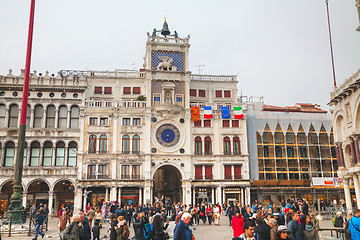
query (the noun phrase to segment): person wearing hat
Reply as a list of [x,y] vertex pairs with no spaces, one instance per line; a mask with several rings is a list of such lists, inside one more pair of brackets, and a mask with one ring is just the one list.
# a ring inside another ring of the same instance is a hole
[[275,240],[275,239],[278,229],[279,226],[278,223],[275,218],[271,218],[269,221],[269,226],[271,227],[270,234],[270,240]]
[[234,237],[238,237],[242,234],[244,233],[244,220],[239,210],[236,210],[235,214],[232,219],[231,224],[233,231],[234,231],[233,234]]
[[344,220],[342,216],[342,213],[341,212],[337,212],[336,216],[334,217],[333,222],[334,227],[340,227],[342,228],[344,224]]
[[280,227],[279,225],[276,235],[275,240],[291,240],[291,238],[287,235],[291,233],[291,231],[290,231],[285,227],[287,226],[282,225]]

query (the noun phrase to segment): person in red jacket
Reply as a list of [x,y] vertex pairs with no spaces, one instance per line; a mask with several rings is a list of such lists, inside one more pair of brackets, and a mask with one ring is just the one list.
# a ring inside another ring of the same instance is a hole
[[244,224],[244,220],[238,209],[235,213],[235,216],[232,218],[231,225],[234,232],[233,235],[233,237],[238,237],[242,234],[244,233],[244,228],[243,230]]

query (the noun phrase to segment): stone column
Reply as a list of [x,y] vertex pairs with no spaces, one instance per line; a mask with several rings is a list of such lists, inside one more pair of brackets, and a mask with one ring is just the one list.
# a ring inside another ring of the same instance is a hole
[[337,153],[338,163],[339,169],[345,169],[343,154],[341,143],[340,145],[336,147]]
[[345,178],[343,178],[343,182],[344,188],[345,198],[347,211],[348,213],[352,212],[352,203],[350,190],[349,185],[349,178],[347,177]]
[[217,186],[216,189],[216,202],[222,204],[223,200],[222,201],[221,186]]
[[5,162],[5,145],[4,143],[1,147],[1,155],[0,156],[1,166],[4,166]]
[[143,204],[142,199],[143,201],[142,187],[139,187],[139,205],[142,205]]
[[184,189],[185,191],[185,199],[184,203],[187,205],[190,205],[191,203],[191,185],[189,184],[187,184]]
[[53,166],[53,168],[56,164],[56,146],[53,146],[52,149],[52,162],[51,166]]
[[70,125],[71,116],[71,112],[69,108],[67,111],[67,119],[66,124],[68,130],[71,126]]
[[55,110],[55,121],[54,128],[58,129],[56,128],[58,128],[59,116],[59,110],[57,107]]
[[77,187],[75,190],[74,195],[74,214],[78,213],[81,208],[82,198],[82,189],[81,187]]
[[25,190],[22,194],[22,205],[25,206],[26,206],[27,200],[27,193]]
[[42,123],[42,124],[41,128],[45,128],[46,126],[46,116],[47,110],[45,107],[43,110]]
[[226,189],[224,186],[222,194],[223,197],[222,198],[223,202],[227,201],[226,200],[225,188]]
[[4,126],[0,126],[1,127],[7,127],[5,128],[9,127],[9,116],[10,118],[9,113],[9,108],[7,105],[6,109],[5,114]]
[[192,190],[192,203],[195,204],[196,204],[196,194],[195,196],[196,193],[195,186]]
[[121,206],[121,187],[119,187],[118,190],[118,201],[120,204]]
[[110,195],[110,201],[116,201],[116,188],[114,185],[112,188],[111,186]]
[[211,187],[211,202],[213,205],[215,200],[214,193],[214,189],[215,188]]
[[148,183],[146,183],[144,189],[144,203],[146,204],[151,203],[152,196],[151,193],[151,185]]
[[248,205],[249,204],[250,206],[251,203],[250,198],[251,200],[250,195],[250,187],[246,187],[245,190],[245,204]]
[[[84,209],[84,211],[87,205],[87,194],[85,194],[83,195],[83,204],[82,209]],[[86,189],[87,188],[82,189],[84,190],[84,193],[85,193]]]
[[31,109],[30,121],[29,126],[31,128],[35,127],[34,126],[34,109]]
[[108,201],[109,197],[109,191],[108,187],[105,187],[105,202]]
[[357,138],[354,142],[355,147],[356,159],[357,165],[360,165],[360,156],[359,143]]
[[244,188],[241,188],[241,200],[240,201],[241,205],[245,204],[244,199]]
[[[39,157],[39,166],[43,166],[43,148],[44,150],[43,146],[40,146]],[[30,154],[32,153],[30,152],[29,152]]]
[[[30,166],[30,161],[31,151],[31,147],[30,146],[31,145],[27,146],[27,150],[26,161],[26,166]],[[40,157],[42,157],[41,155]]]
[[358,176],[359,175],[355,173],[353,176],[353,179],[355,191],[356,196],[357,208],[359,208],[360,210],[360,182]]
[[54,193],[53,191],[49,191],[48,207],[49,212],[49,216],[53,215],[52,214],[53,206],[53,197]]
[[117,134],[118,136],[117,132],[118,118],[116,115],[113,119],[113,133],[112,138],[113,136],[112,143],[112,148],[113,146],[112,152],[115,154],[117,151]]

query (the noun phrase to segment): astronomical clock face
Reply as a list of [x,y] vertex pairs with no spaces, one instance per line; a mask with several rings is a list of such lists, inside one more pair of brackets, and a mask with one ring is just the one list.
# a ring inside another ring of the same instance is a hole
[[157,129],[156,134],[156,138],[158,142],[161,146],[168,147],[172,147],[176,145],[179,141],[180,137],[180,133],[177,127],[171,124],[163,124]]
[[163,120],[155,123],[152,127],[151,136],[151,140],[153,144],[153,147],[162,152],[166,152],[170,153],[179,151],[180,148],[183,147],[185,140],[185,130],[183,125],[179,121],[167,120]]

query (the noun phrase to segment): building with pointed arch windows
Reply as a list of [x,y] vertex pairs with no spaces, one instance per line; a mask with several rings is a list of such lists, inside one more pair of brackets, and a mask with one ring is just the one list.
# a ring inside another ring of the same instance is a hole
[[312,205],[319,199],[338,204],[345,197],[339,189],[343,188],[337,174],[338,164],[331,118],[330,114],[323,110],[318,105],[306,103],[298,103],[294,106],[285,107],[273,106],[264,104],[263,98],[251,98],[243,100],[246,109],[250,160],[250,178],[253,179],[251,191],[252,200],[270,201],[277,202],[286,201],[290,198],[306,198]]

